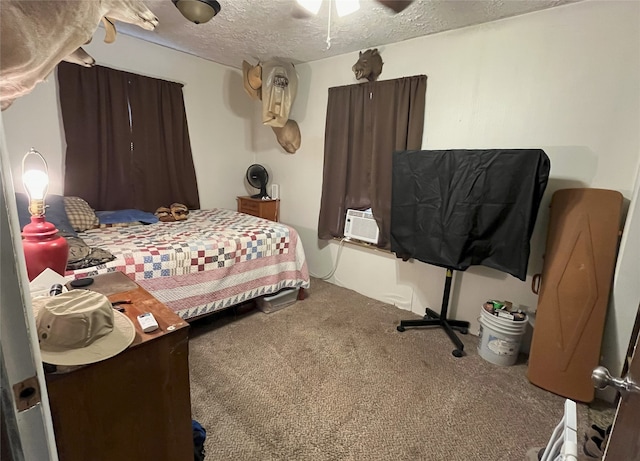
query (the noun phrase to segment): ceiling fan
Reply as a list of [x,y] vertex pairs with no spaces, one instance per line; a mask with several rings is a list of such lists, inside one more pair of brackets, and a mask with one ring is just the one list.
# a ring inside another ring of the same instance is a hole
[[[359,0],[334,0],[334,1],[338,15],[342,17],[352,13],[356,11],[360,8],[360,4]],[[408,7],[414,0],[375,0],[380,4],[391,10],[395,13],[399,13]],[[316,15],[319,11],[324,0],[296,0],[298,4],[307,12]]]
[[[196,24],[202,24],[207,22],[220,12],[221,6],[217,0],[171,0],[183,15],[187,19]],[[336,8],[339,16],[345,16],[358,10],[360,6],[358,0],[335,0]],[[408,7],[414,0],[376,0],[377,2],[393,11],[395,13],[399,13]],[[313,14],[317,14],[322,4],[322,0],[297,0],[298,4],[303,7],[305,11]]]
[[[334,4],[339,18],[355,12],[360,9],[360,0],[329,0],[329,9],[327,29],[327,40],[326,38],[327,49],[331,48],[331,15],[332,3]],[[316,16],[325,0],[295,0],[298,7],[293,9],[292,16],[298,19],[305,19],[312,15]],[[394,14],[401,12],[413,3],[414,0],[374,0],[378,3],[393,11]]]
[[414,0],[377,0],[379,3],[395,12],[395,13],[399,13],[408,7]]

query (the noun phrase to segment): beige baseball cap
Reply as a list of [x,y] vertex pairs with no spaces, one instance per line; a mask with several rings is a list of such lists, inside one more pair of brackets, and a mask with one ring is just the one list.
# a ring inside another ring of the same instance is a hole
[[123,314],[114,310],[107,297],[97,292],[76,289],[56,296],[37,298],[32,301],[42,359],[46,363],[68,366],[90,364],[113,357],[127,348],[135,339],[135,328],[131,320]]

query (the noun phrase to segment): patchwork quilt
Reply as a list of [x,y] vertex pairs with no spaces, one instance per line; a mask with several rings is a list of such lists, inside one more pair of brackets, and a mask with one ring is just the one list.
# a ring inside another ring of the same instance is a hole
[[187,220],[126,227],[116,227],[86,230],[78,235],[91,247],[101,248],[112,253],[116,259],[101,265],[67,272],[77,279],[115,271],[123,272],[184,319],[198,317],[264,295],[273,294],[284,288],[309,288],[309,275],[303,248],[296,231],[289,226],[225,209],[191,210]]

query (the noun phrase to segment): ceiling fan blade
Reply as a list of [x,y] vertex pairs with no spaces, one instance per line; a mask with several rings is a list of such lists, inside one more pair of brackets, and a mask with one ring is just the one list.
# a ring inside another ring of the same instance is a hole
[[296,2],[295,1],[292,5],[290,15],[295,19],[307,19],[317,16],[304,8]]
[[376,0],[381,4],[386,7],[392,10],[396,13],[400,12],[407,8],[414,0]]

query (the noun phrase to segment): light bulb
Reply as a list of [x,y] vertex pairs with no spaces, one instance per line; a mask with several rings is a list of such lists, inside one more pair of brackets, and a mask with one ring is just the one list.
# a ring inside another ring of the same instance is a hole
[[31,199],[44,199],[47,189],[49,181],[48,176],[45,172],[38,170],[28,170],[23,175],[23,182],[28,194]]
[[[23,176],[22,174],[23,185],[26,190],[29,197],[29,211],[32,216],[44,216],[45,212],[44,198],[47,192],[49,181],[47,163],[43,156],[32,147],[27,154],[23,157],[22,166]],[[32,155],[37,157],[41,163],[41,166],[25,169],[27,158]]]

